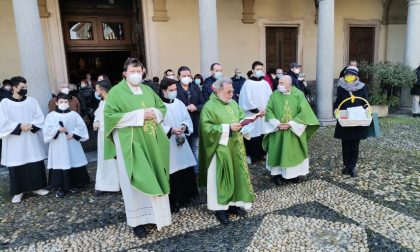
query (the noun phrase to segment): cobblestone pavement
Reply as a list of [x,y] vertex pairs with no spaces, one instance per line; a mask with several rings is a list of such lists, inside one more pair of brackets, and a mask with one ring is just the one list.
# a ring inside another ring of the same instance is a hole
[[[138,240],[126,224],[121,193],[110,193],[97,197],[93,196],[93,185],[79,194],[70,195],[62,199],[56,199],[53,193],[44,197],[31,195],[25,196],[21,204],[15,205],[10,203],[8,175],[4,171],[0,177],[0,249],[7,251],[141,251],[369,251],[420,251],[420,119],[405,117],[391,117],[380,120],[384,137],[362,141],[359,165],[359,177],[353,178],[341,175],[341,142],[333,138],[334,127],[321,128],[310,142],[311,174],[300,183],[286,182],[279,186],[273,185],[263,163],[252,164],[250,168],[253,185],[257,193],[257,199],[246,218],[234,218],[229,226],[221,226],[205,207],[205,191],[201,190],[200,194],[189,206],[173,216],[173,224],[158,232],[153,226],[148,226],[149,236]],[[96,163],[92,161],[89,165],[90,176],[94,178]]]

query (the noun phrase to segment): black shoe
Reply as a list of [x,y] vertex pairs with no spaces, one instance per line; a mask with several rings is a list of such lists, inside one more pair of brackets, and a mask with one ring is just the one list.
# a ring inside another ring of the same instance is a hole
[[74,194],[80,193],[80,189],[78,188],[74,188],[70,189],[70,191],[73,195]]
[[142,238],[146,237],[148,233],[146,229],[145,230],[144,226],[140,225],[138,226],[133,228],[133,231],[136,237],[141,238]]
[[224,225],[228,225],[230,222],[228,214],[228,212],[224,210],[220,211],[215,211],[215,215],[217,219],[220,223]]
[[172,214],[177,213],[180,211],[180,208],[178,204],[175,203],[170,205],[171,212]]
[[352,177],[357,177],[357,171],[356,167],[352,168],[351,168],[349,172],[349,175]]
[[247,215],[247,211],[241,208],[234,206],[230,206],[228,210],[228,213],[236,215],[240,217],[245,217]]
[[56,198],[63,198],[65,196],[65,192],[62,190],[57,190],[56,194],[55,195]]
[[350,175],[350,171],[349,171],[348,167],[345,166],[343,170],[342,169],[342,174],[345,175]]
[[296,178],[290,179],[291,182],[296,184],[301,182],[303,180],[299,177],[294,177]]
[[282,184],[283,180],[282,176],[280,175],[275,175],[272,179],[275,184],[279,186],[280,185]]
[[98,197],[99,196],[103,195],[107,192],[96,190],[94,192],[94,196]]

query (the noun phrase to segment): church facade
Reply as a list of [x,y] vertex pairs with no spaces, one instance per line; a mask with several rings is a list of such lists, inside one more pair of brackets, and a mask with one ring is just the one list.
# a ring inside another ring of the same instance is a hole
[[[56,92],[57,84],[64,82],[77,83],[86,73],[95,74],[107,73],[114,82],[120,78],[124,59],[130,55],[138,57],[146,64],[149,77],[162,77],[164,71],[169,68],[176,70],[181,65],[188,65],[194,72],[209,76],[209,67],[212,62],[220,62],[224,68],[224,74],[230,77],[237,66],[246,74],[254,60],[261,60],[268,67],[287,67],[292,61],[301,64],[307,80],[317,81],[317,91],[323,92],[318,109],[320,121],[332,119],[331,108],[325,108],[331,103],[334,79],[350,59],[375,63],[382,61],[403,62],[416,69],[420,62],[420,0],[355,0],[351,1],[335,0],[103,0],[1,0],[0,5],[0,26],[2,33],[0,40],[0,78],[4,79],[17,75],[25,76],[31,84],[29,94],[37,98],[45,108],[52,92]],[[406,89],[401,98],[402,106],[411,106],[411,97]]]

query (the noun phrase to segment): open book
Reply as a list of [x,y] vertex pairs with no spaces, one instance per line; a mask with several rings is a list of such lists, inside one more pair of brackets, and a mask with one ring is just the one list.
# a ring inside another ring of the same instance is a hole
[[260,112],[252,116],[248,117],[247,117],[240,122],[241,125],[244,126],[248,125],[248,124],[252,123],[258,119],[258,118],[263,116],[264,115]]

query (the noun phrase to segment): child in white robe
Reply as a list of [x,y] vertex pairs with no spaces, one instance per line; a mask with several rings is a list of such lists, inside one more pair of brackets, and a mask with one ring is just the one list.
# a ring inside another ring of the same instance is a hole
[[94,130],[98,130],[97,147],[98,151],[97,167],[95,185],[95,195],[97,196],[105,192],[116,192],[120,191],[120,186],[119,173],[116,159],[104,160],[104,109],[108,93],[111,88],[111,84],[107,80],[102,80],[97,82],[95,96],[99,96],[101,100],[99,104],[98,108],[95,112],[95,117],[93,126]]
[[50,187],[57,189],[56,198],[63,198],[66,192],[70,191],[74,193],[78,192],[81,187],[89,184],[89,176],[86,168],[87,160],[80,141],[85,141],[89,139],[88,131],[84,122],[79,114],[69,109],[68,95],[59,92],[56,98],[57,110],[49,113],[45,120],[45,125],[43,129],[44,141],[49,144],[48,160],[49,178],[49,183]]

